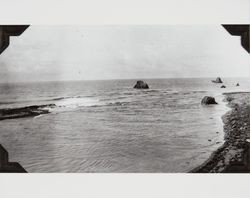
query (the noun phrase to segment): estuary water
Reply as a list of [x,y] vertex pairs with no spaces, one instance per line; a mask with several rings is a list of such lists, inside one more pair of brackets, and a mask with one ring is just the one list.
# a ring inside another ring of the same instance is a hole
[[[55,107],[47,108],[51,113],[33,117],[5,120],[0,121],[0,142],[9,152],[10,161],[17,161],[29,172],[143,172],[147,173],[156,172],[187,172],[201,164],[210,156],[213,151],[223,144],[223,125],[221,117],[228,109],[223,101],[223,92],[232,91],[244,91],[250,82],[244,79],[223,79],[227,89],[220,89],[221,84],[211,83],[211,79],[203,78],[188,79],[144,79],[149,85],[150,89],[146,90],[132,89],[137,80],[108,80],[86,81],[50,82],[22,83],[10,83],[0,84],[0,109],[24,107],[32,105],[55,104]],[[201,99],[206,95],[215,97],[219,105],[201,106]],[[235,86],[237,82],[241,83],[239,87]]]

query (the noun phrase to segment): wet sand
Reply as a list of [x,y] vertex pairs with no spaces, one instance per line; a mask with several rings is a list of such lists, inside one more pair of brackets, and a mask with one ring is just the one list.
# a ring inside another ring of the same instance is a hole
[[250,172],[250,116],[250,92],[239,92],[235,93],[224,93],[225,99],[228,103],[228,106],[232,109],[222,117],[224,124],[225,142],[219,149],[215,151],[207,161],[200,166],[191,171],[193,173],[246,173]]

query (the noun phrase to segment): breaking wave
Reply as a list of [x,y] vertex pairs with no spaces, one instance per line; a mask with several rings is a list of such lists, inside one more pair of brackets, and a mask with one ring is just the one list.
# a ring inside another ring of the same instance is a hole
[[94,98],[76,97],[66,98],[68,97],[65,98],[57,99],[57,102],[55,102],[55,105],[59,107],[65,107],[74,108],[87,106],[86,107],[92,106],[103,105],[100,101],[100,100]]

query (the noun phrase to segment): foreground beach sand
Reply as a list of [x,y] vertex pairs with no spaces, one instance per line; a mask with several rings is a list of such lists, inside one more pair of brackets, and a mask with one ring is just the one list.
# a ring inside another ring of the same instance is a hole
[[224,93],[225,99],[228,103],[228,106],[232,109],[222,117],[224,124],[225,142],[219,149],[214,152],[211,156],[205,163],[191,171],[193,173],[246,173],[250,172],[250,141],[249,143],[250,135],[250,92],[239,92],[235,93]]

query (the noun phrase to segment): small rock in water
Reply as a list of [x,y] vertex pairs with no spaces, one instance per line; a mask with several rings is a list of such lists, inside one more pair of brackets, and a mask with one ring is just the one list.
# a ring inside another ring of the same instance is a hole
[[210,142],[213,140],[209,139],[207,140]]
[[236,85],[236,86],[240,86],[238,82]]
[[214,97],[206,96],[202,99],[201,104],[203,104],[207,105],[212,104],[217,104],[217,102],[216,102]]
[[220,77],[217,77],[216,80],[212,80],[213,83],[223,83]]
[[216,134],[219,134],[219,132],[216,132]]
[[136,86],[135,84],[134,88],[139,89],[149,89],[149,88],[148,84],[143,81],[137,81]]
[[222,85],[221,88],[226,88],[226,86],[224,85]]

